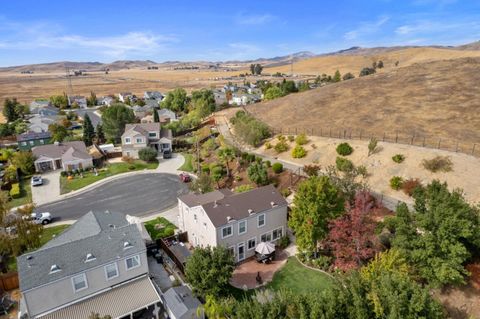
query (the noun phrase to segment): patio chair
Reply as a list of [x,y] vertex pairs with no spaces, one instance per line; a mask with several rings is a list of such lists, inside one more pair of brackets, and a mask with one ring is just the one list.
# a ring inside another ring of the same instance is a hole
[[6,295],[2,297],[0,301],[0,314],[2,314],[7,315],[9,310],[16,304],[16,302],[11,300],[8,296],[9,295]]

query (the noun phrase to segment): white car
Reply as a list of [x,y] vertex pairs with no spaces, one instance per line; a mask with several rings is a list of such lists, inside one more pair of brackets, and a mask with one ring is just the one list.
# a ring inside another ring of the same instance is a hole
[[43,181],[41,176],[33,176],[31,180],[31,185],[34,186],[38,186],[43,185]]
[[41,213],[32,213],[31,215],[31,219],[35,222],[33,223],[45,225],[50,223],[52,220],[51,214],[48,212],[45,212]]

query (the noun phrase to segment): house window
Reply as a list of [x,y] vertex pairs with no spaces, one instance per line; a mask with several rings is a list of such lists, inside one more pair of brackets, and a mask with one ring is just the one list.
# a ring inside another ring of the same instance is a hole
[[42,143],[42,145],[46,143],[43,141],[45,140],[41,139],[39,141],[41,145]]
[[85,274],[81,274],[74,277],[72,277],[72,282],[74,290],[74,292],[78,292],[80,291],[88,288],[86,276]]
[[249,239],[247,243],[247,249],[250,250],[255,249],[256,245],[256,237]]
[[257,222],[258,228],[265,226],[265,214],[262,214],[257,217]]
[[228,248],[229,253],[233,256],[235,256],[235,247],[233,246],[229,247]]
[[269,233],[264,233],[266,234],[261,235],[261,242],[270,242],[272,239],[272,235],[269,231]]
[[241,261],[245,259],[245,244],[242,242],[237,245],[237,249],[238,253],[237,255],[238,257],[238,261]]
[[105,266],[105,272],[107,281],[108,280],[118,277],[119,273],[118,272],[118,268],[116,263],[112,263]]
[[198,215],[194,214],[194,221],[197,222],[198,222],[197,216]]
[[143,138],[136,138],[136,143],[138,144],[139,143],[143,143]]
[[126,265],[126,269],[129,270],[136,268],[140,266],[140,259],[139,255],[134,256],[130,257],[125,260]]
[[272,235],[272,239],[275,240],[276,240],[282,237],[283,229],[281,226],[280,228],[273,230]]
[[131,144],[131,138],[129,137],[127,137],[124,139],[125,143],[126,144]]
[[156,132],[149,132],[149,136],[148,134],[149,137],[153,137],[153,138],[157,136]]
[[21,143],[22,146],[26,146],[28,144],[25,142],[26,141],[22,142]]
[[207,223],[203,223],[204,228],[207,229]]
[[29,143],[32,147],[34,145],[34,141],[29,141]]
[[246,233],[247,229],[247,221],[241,221],[240,223],[239,221],[238,228],[238,233],[239,235],[242,234]]
[[233,234],[233,227],[231,226],[227,226],[223,228],[222,229],[222,238],[226,238],[232,236]]

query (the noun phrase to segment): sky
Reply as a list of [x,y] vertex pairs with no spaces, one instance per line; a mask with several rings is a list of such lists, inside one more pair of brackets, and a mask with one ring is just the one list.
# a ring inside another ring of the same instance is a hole
[[210,61],[244,60],[287,55],[301,51],[310,51],[317,54],[331,52],[355,46],[368,47],[402,45],[458,45],[480,40],[480,0],[335,0],[290,1],[276,0],[237,1],[181,0],[137,0],[133,1],[119,0],[114,1],[106,0],[61,1],[53,0],[2,0],[0,4],[0,66],[6,66],[63,61],[112,62],[116,60],[191,61],[203,60]]

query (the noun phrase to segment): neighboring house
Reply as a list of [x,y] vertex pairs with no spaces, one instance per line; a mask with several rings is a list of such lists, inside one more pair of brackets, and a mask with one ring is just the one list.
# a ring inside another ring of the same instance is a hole
[[122,137],[122,150],[123,156],[127,156],[135,158],[138,158],[138,151],[146,147],[151,147],[160,152],[167,150],[172,150],[172,135],[170,130],[166,129],[160,129],[160,123],[141,123],[137,124],[126,124],[125,131]]
[[185,319],[204,318],[203,310],[202,312],[200,309],[200,313],[197,313],[199,309],[202,305],[198,299],[194,297],[190,289],[186,286],[176,286],[178,287],[173,287],[168,290],[161,296],[163,304],[167,313],[169,318],[174,319]]
[[146,106],[151,109],[153,110],[154,108],[158,108],[160,104],[160,101],[156,100],[145,100],[145,106]]
[[234,93],[232,96],[232,100],[229,101],[229,104],[234,105],[239,105],[237,106],[245,105],[261,101],[261,96],[254,94],[246,94],[248,93],[242,94],[238,94]]
[[69,171],[79,169],[84,169],[93,166],[92,156],[88,152],[85,143],[81,141],[74,141],[70,142],[66,142],[60,143],[56,142],[53,144],[33,147],[32,152],[36,158],[34,164],[37,172],[44,172],[58,169],[62,169],[65,171]]
[[118,96],[120,102],[124,103],[127,101],[127,97],[130,101],[131,102],[135,102],[137,97],[130,92],[122,92],[124,93],[119,93]]
[[140,122],[143,123],[154,123],[154,119],[153,115],[146,115],[145,117],[141,118]]
[[47,131],[48,132],[28,132],[21,134],[17,135],[17,140],[19,149],[22,151],[27,151],[31,150],[34,146],[39,146],[52,143],[51,142],[51,133]]
[[113,318],[138,318],[139,311],[148,311],[148,318],[158,318],[160,297],[148,275],[148,265],[145,243],[138,225],[128,223],[124,214],[107,212],[90,212],[86,214],[66,230],[35,251],[27,253],[17,258],[20,291],[22,296],[20,308],[22,318],[37,319],[87,319],[92,312],[102,316],[109,315]]
[[40,132],[47,132],[48,130],[49,125],[57,123],[57,121],[61,119],[61,117],[57,116],[42,116],[37,114],[32,117],[29,118],[28,130],[30,131],[39,133]]
[[87,108],[87,101],[86,97],[82,96],[68,96],[68,102],[71,107],[74,103],[77,103],[80,109],[81,108]]
[[131,108],[134,113],[135,117],[138,119],[140,119],[146,116],[149,111],[150,113],[151,109],[146,106],[142,106],[134,105],[136,106],[132,106]]
[[194,246],[210,247],[223,246],[231,250],[238,263],[252,256],[258,243],[266,241],[273,243],[285,235],[287,223],[287,203],[283,197],[271,184],[243,193],[234,193],[226,189],[218,190],[204,194],[188,194],[178,198],[179,206],[179,229],[188,232],[189,242]]
[[164,96],[161,92],[157,91],[148,91],[144,92],[144,99],[147,100],[156,100],[159,102],[163,100]]
[[220,105],[227,102],[227,100],[226,93],[221,91],[222,90],[214,90],[213,92],[216,105]]
[[43,116],[54,116],[58,115],[59,111],[58,108],[54,107],[49,101],[33,101],[30,105],[30,113],[33,114]]
[[164,108],[157,111],[159,116],[159,118],[167,118],[171,121],[169,122],[177,121],[177,118],[175,112],[171,110]]
[[101,105],[110,106],[113,102],[114,104],[115,99],[113,97],[109,96],[107,96],[100,98],[98,101],[99,105]]

